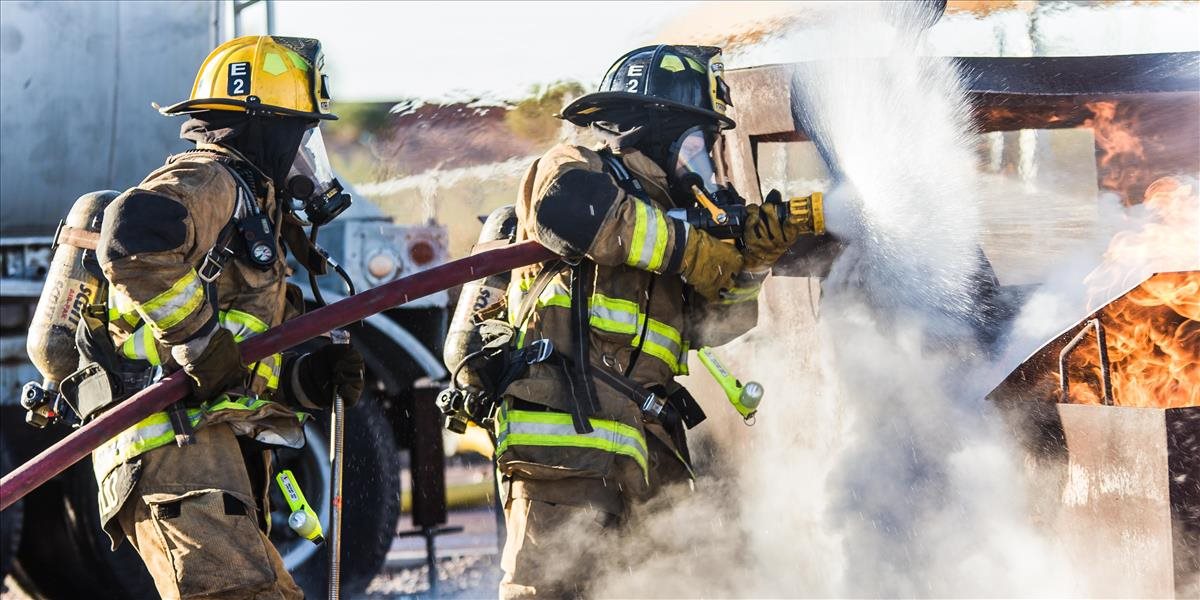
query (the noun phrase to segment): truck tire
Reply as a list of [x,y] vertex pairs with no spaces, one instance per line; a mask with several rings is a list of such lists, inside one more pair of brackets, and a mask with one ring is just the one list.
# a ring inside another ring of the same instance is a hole
[[[8,508],[0,513],[0,590],[6,589],[5,580],[10,571],[21,535],[24,499],[15,502]],[[6,446],[0,445],[0,473],[7,474],[15,467]]]
[[[400,462],[396,443],[380,402],[368,392],[357,405],[347,411],[343,487],[344,506],[343,523],[341,589],[343,597],[354,597],[363,593],[382,568],[396,532],[400,511]],[[276,470],[292,468],[311,506],[318,507],[325,534],[329,533],[328,495],[329,485],[329,413],[322,412],[307,429],[309,443],[305,450],[278,452]],[[272,538],[296,581],[311,599],[328,595],[328,542],[318,548],[294,534],[286,525],[286,505],[276,489],[272,489]]]
[[24,535],[18,553],[18,567],[13,575],[24,592],[35,598],[69,598],[82,597],[118,600],[158,598],[155,587],[140,558],[129,544],[124,544],[115,552],[111,551],[109,539],[100,527],[97,503],[97,489],[90,456],[29,495],[24,527],[26,531],[37,531],[36,535]]

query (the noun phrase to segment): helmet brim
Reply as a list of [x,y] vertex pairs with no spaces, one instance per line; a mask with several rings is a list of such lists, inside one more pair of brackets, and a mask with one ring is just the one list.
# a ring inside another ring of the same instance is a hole
[[221,98],[211,98],[207,99],[190,99],[159,109],[160,114],[167,116],[174,116],[209,110],[225,110],[214,106],[226,106],[233,110],[240,109],[245,111],[271,115],[295,117],[323,120],[337,120],[338,116],[328,113],[315,113],[262,104],[251,104],[244,101]]
[[736,122],[728,116],[713,111],[659,98],[626,92],[594,92],[580,97],[569,104],[563,109],[560,117],[578,126],[588,126],[596,122],[608,120],[605,115],[610,114],[613,109],[645,108],[650,109],[657,108],[684,112],[716,121],[720,124],[720,129],[731,129],[736,127]]

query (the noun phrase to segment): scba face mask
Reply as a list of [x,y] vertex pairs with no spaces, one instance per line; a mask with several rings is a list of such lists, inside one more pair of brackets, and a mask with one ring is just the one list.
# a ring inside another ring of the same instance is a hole
[[289,194],[294,198],[293,209],[303,211],[307,221],[313,225],[320,226],[331,221],[351,205],[351,198],[334,175],[319,127],[313,127],[305,132],[298,152],[290,170],[287,184]]
[[690,198],[696,194],[695,187],[717,205],[726,204],[738,199],[736,193],[731,189],[718,183],[716,169],[713,160],[713,151],[718,135],[714,126],[695,126],[684,131],[671,146],[670,153],[672,163],[671,178],[681,193]]

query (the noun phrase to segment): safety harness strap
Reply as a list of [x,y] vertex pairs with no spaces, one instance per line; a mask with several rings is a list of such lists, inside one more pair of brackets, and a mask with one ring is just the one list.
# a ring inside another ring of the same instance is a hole
[[[600,155],[619,184],[626,192],[649,204],[651,201],[647,196],[644,188],[638,180],[629,172],[620,159],[607,147],[600,150]],[[646,294],[646,307],[644,311],[646,317],[637,340],[637,344],[631,356],[625,371],[625,376],[631,374],[645,347],[650,322],[649,315],[649,309],[657,277],[652,271],[651,277]],[[678,362],[673,366],[673,370],[678,370]],[[665,231],[662,237],[665,243]]]
[[573,399],[573,418],[578,433],[589,433],[593,430],[587,419],[600,411],[594,383],[591,376],[590,347],[590,312],[587,300],[590,295],[594,273],[590,261],[582,260],[571,269],[571,290],[572,294],[570,327],[571,335],[571,357],[575,365],[566,364],[564,371],[567,373]]

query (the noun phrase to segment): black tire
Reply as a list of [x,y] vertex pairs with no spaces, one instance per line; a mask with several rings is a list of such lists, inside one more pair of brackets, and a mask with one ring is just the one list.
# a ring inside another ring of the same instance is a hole
[[[363,593],[382,568],[394,537],[400,513],[400,461],[391,427],[380,404],[375,398],[365,395],[360,403],[347,411],[343,487],[344,498],[341,589],[343,597],[354,597]],[[329,414],[323,412],[308,429],[309,447],[301,451],[279,452],[276,469],[290,468],[299,480],[309,502],[315,507],[328,505],[328,476],[312,472],[318,460],[328,465]],[[299,564],[289,564],[289,570],[308,598],[320,598],[328,595],[328,543],[307,553]],[[272,489],[272,538],[287,563],[292,562],[307,543],[286,527],[286,507],[277,489]],[[322,518],[324,533],[329,534],[329,520]]]
[[36,598],[77,598],[82,597],[119,600],[158,598],[153,582],[140,558],[129,544],[125,543],[115,552],[111,551],[109,539],[100,527],[97,503],[97,487],[90,457],[71,467],[66,473],[29,494],[23,530],[37,535],[23,535],[18,552],[18,564],[14,574],[22,590]]
[[[24,499],[16,501],[9,507],[0,513],[0,591],[6,588],[5,580],[11,569],[21,536],[24,503]],[[0,445],[0,473],[7,474],[15,467],[6,445]]]

